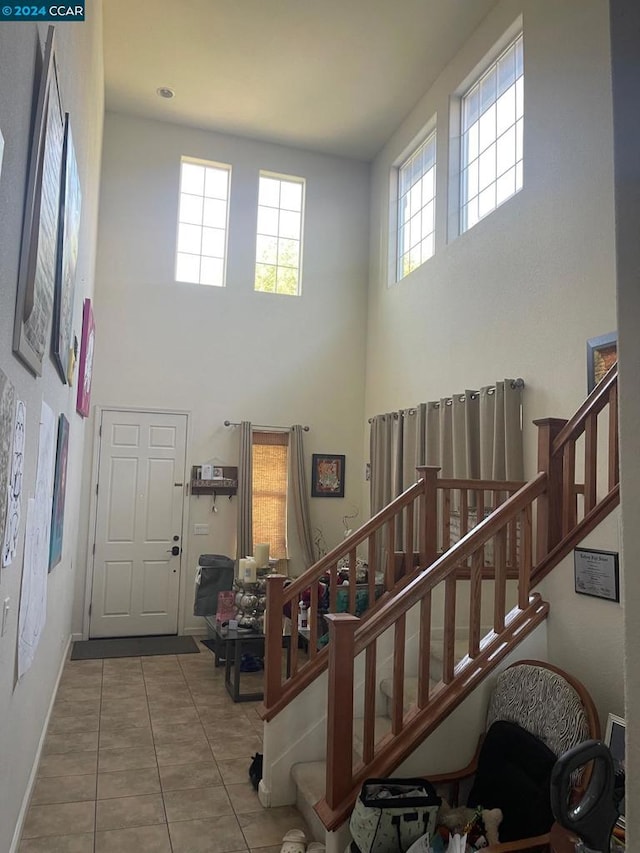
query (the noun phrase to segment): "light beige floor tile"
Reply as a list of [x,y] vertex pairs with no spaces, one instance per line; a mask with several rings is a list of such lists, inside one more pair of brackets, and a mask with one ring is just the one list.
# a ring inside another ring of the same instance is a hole
[[152,727],[155,731],[156,726],[166,726],[172,724],[177,724],[200,723],[200,718],[196,709],[193,705],[189,707],[185,707],[162,709],[154,709],[150,710]]
[[137,826],[146,826],[165,822],[165,814],[161,795],[156,794],[103,800],[97,801],[96,814],[96,831],[102,831],[112,829],[120,829]]
[[56,697],[58,701],[73,702],[82,702],[95,701],[100,699],[101,691],[101,686],[93,687],[78,687],[60,688],[57,693]]
[[246,844],[236,818],[232,815],[212,819],[185,821],[169,823],[169,830],[173,853],[232,853],[232,851],[246,851]]
[[159,793],[161,789],[157,767],[134,770],[99,773],[97,783],[97,800]]
[[103,677],[101,673],[91,673],[87,674],[81,673],[75,673],[71,675],[66,674],[62,676],[58,687],[59,691],[82,689],[93,689],[100,690]]
[[112,672],[103,676],[103,690],[113,688],[119,684],[144,688],[144,677],[141,670],[125,670],[119,673]]
[[165,725],[159,724],[153,725],[153,739],[156,744],[180,743],[195,742],[202,742],[205,737],[204,729],[200,723],[174,723]]
[[208,762],[213,760],[213,755],[205,738],[201,743],[197,743],[159,744],[155,746],[158,766],[165,766],[192,763],[201,763]]
[[105,659],[104,663],[103,672],[104,675],[116,674],[119,672],[142,672],[142,668],[141,659],[139,658],[117,658]]
[[208,725],[215,724],[224,720],[231,720],[237,723],[238,717],[238,706],[233,704],[230,699],[228,703],[217,705],[208,704],[197,708],[200,719],[203,724]]
[[95,821],[95,804],[92,800],[84,802],[79,802],[39,805],[32,805],[28,810],[22,834],[23,839],[68,834],[69,829],[73,828],[77,834],[93,832]]
[[148,702],[149,710],[152,716],[157,711],[194,707],[194,703],[188,690],[183,690],[180,695],[160,695],[149,697]]
[[256,811],[261,811],[263,807],[259,801],[257,793],[250,782],[245,782],[226,786],[226,790],[235,813],[240,814],[248,813]]
[[97,751],[92,752],[78,752],[63,754],[44,755],[39,763],[38,774],[38,778],[45,778],[58,776],[79,775],[84,775],[96,773],[97,765]]
[[153,739],[150,725],[147,727],[138,727],[130,729],[110,730],[101,730],[99,744],[101,749],[112,749],[141,748],[153,746]]
[[84,834],[76,834],[60,836],[52,836],[41,838],[23,840],[19,847],[19,853],[94,853],[94,832]]
[[95,853],[171,853],[168,829],[165,823],[156,825],[116,830],[97,832],[95,842]]
[[288,830],[298,828],[304,831],[309,835],[305,822],[295,807],[291,806],[285,806],[244,814],[238,815],[238,820],[248,847],[252,848],[260,845],[269,846],[281,843],[283,836]]
[[87,774],[85,775],[56,777],[50,778],[38,778],[35,783],[31,801],[32,805],[56,803],[77,802],[96,799],[96,774]]
[[178,668],[169,670],[159,670],[154,672],[144,671],[144,678],[147,689],[151,686],[185,686],[187,683],[182,670]]
[[208,818],[223,815],[233,814],[231,803],[223,786],[184,790],[164,791],[163,795],[166,814],[168,822]]
[[137,729],[141,728],[145,729],[150,727],[150,720],[148,712],[146,710],[124,711],[119,714],[112,713],[100,716],[100,732],[115,732],[124,729]]
[[161,785],[163,791],[181,790],[208,787],[222,784],[222,777],[215,763],[210,762],[206,763],[163,766],[159,767]]
[[117,717],[124,713],[132,713],[137,712],[143,715],[148,715],[146,692],[144,696],[134,697],[115,698],[103,697],[100,710],[101,718],[108,717]]
[[63,716],[57,714],[51,718],[48,728],[48,735],[53,734],[75,732],[89,732],[98,731],[99,725],[99,715],[97,712],[90,714]]
[[96,696],[95,698],[83,701],[67,701],[56,698],[52,711],[51,719],[52,721],[59,718],[78,717],[85,715],[94,715],[100,713],[101,696]]
[[100,773],[105,772],[129,770],[149,768],[157,766],[155,751],[153,747],[147,747],[136,749],[106,749],[100,750],[99,754],[98,769]]
[[95,752],[98,747],[98,730],[93,731],[58,734],[48,734],[43,745],[43,755],[49,755],[91,751]]
[[64,673],[84,672],[89,673],[101,673],[103,670],[104,662],[101,658],[94,660],[68,660],[65,665],[64,669]]
[[128,682],[122,681],[116,681],[107,685],[102,688],[102,700],[117,700],[127,698],[146,699],[146,693],[143,681]]
[[247,736],[245,735],[254,736],[254,730],[249,721],[243,714],[234,718],[228,717],[223,717],[212,723],[211,722],[204,724],[204,730],[207,737],[211,740],[221,740],[229,738],[234,740]]
[[247,735],[236,738],[209,738],[209,742],[215,759],[220,760],[245,757],[249,758],[253,753],[261,751],[262,747],[260,738],[256,735]]
[[248,779],[248,771],[251,758],[239,758],[241,759],[222,760],[216,762],[224,783],[227,786],[233,784],[246,782]]

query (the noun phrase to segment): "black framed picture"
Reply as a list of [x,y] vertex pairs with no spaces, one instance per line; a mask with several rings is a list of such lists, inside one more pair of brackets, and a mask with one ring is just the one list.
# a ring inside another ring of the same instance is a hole
[[313,454],[312,460],[311,497],[344,497],[345,455],[327,454]]

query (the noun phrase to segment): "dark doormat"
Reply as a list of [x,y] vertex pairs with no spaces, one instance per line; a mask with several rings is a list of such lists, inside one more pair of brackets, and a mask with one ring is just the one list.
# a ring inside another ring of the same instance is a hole
[[109,658],[183,654],[199,653],[199,647],[192,636],[152,636],[150,637],[134,637],[99,639],[74,642],[70,660],[85,660]]

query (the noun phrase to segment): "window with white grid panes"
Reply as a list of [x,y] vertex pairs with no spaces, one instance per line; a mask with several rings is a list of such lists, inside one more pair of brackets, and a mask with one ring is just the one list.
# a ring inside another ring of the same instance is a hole
[[304,203],[304,179],[281,176],[263,172],[259,178],[259,190],[256,251],[255,291],[289,295],[299,295],[300,289],[302,230]]
[[223,164],[206,163],[183,158],[181,164],[181,174],[176,266],[176,280],[214,286],[225,286],[225,277],[229,192],[231,167]]
[[398,220],[397,243],[397,280],[401,279],[418,267],[434,254],[436,135],[434,131],[407,160],[398,168]]
[[523,116],[524,112],[523,93],[524,78],[523,65],[523,38],[521,33],[463,97],[461,104],[461,232],[466,231],[523,187]]

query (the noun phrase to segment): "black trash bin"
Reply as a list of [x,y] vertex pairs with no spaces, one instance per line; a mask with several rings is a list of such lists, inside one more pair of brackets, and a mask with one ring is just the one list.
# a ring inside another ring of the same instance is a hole
[[214,616],[217,610],[218,592],[232,590],[233,585],[235,562],[227,556],[214,554],[202,554],[199,558],[194,605],[194,616]]

